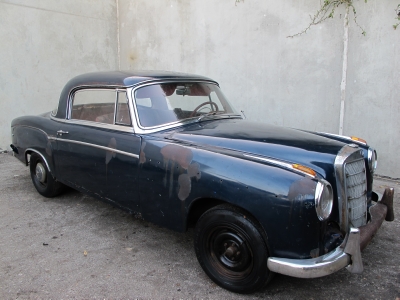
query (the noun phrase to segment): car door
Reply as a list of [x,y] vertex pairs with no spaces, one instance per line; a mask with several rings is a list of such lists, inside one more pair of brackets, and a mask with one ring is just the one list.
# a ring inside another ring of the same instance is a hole
[[57,132],[57,149],[54,156],[57,177],[71,186],[79,190],[110,201],[120,206],[125,207],[133,211],[140,212],[137,186],[136,182],[138,175],[138,162],[141,139],[133,131],[128,99],[125,90],[111,89],[82,89],[75,92],[70,98],[68,117],[66,121],[60,124],[60,128]]

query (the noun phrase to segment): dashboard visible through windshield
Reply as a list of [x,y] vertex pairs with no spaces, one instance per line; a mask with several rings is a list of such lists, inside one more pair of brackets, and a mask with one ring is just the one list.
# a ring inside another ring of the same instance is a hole
[[135,90],[133,98],[135,102],[141,126],[146,127],[152,127],[188,119],[195,119],[200,120],[207,116],[234,115],[238,115],[234,109],[229,103],[216,84],[205,82],[174,82],[170,83],[154,84],[141,87]]

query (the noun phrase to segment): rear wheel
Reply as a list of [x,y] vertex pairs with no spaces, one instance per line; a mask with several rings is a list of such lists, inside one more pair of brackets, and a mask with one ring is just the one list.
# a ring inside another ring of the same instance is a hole
[[54,179],[50,173],[45,162],[43,160],[38,154],[32,153],[30,157],[30,172],[33,184],[38,192],[42,195],[46,197],[55,197],[63,191],[64,185]]
[[254,220],[241,210],[232,206],[224,205],[220,205],[209,210],[202,215],[197,223],[195,230],[195,249],[198,260],[203,269],[212,280],[222,287],[231,291],[241,293],[251,293],[265,286],[271,278],[272,273],[268,270],[267,265],[268,253],[266,245],[261,233],[261,229]]

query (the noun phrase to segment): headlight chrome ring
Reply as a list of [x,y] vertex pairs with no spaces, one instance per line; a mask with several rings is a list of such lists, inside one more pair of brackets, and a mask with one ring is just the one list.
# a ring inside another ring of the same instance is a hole
[[318,218],[322,221],[328,219],[332,211],[333,203],[333,190],[331,185],[325,180],[320,180],[317,184],[315,192],[315,207]]
[[375,172],[377,165],[377,153],[372,147],[368,148],[368,163],[370,171],[373,174]]

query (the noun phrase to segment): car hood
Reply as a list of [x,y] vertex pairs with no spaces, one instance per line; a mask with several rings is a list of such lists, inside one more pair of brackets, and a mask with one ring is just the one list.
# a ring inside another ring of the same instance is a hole
[[299,130],[261,123],[250,122],[239,119],[232,119],[228,120],[217,120],[198,123],[168,134],[166,138],[192,144],[196,144],[203,147],[212,146],[268,157],[291,163],[298,163],[310,167],[325,178],[333,173],[333,166],[336,155],[345,144],[341,142],[312,133]]

